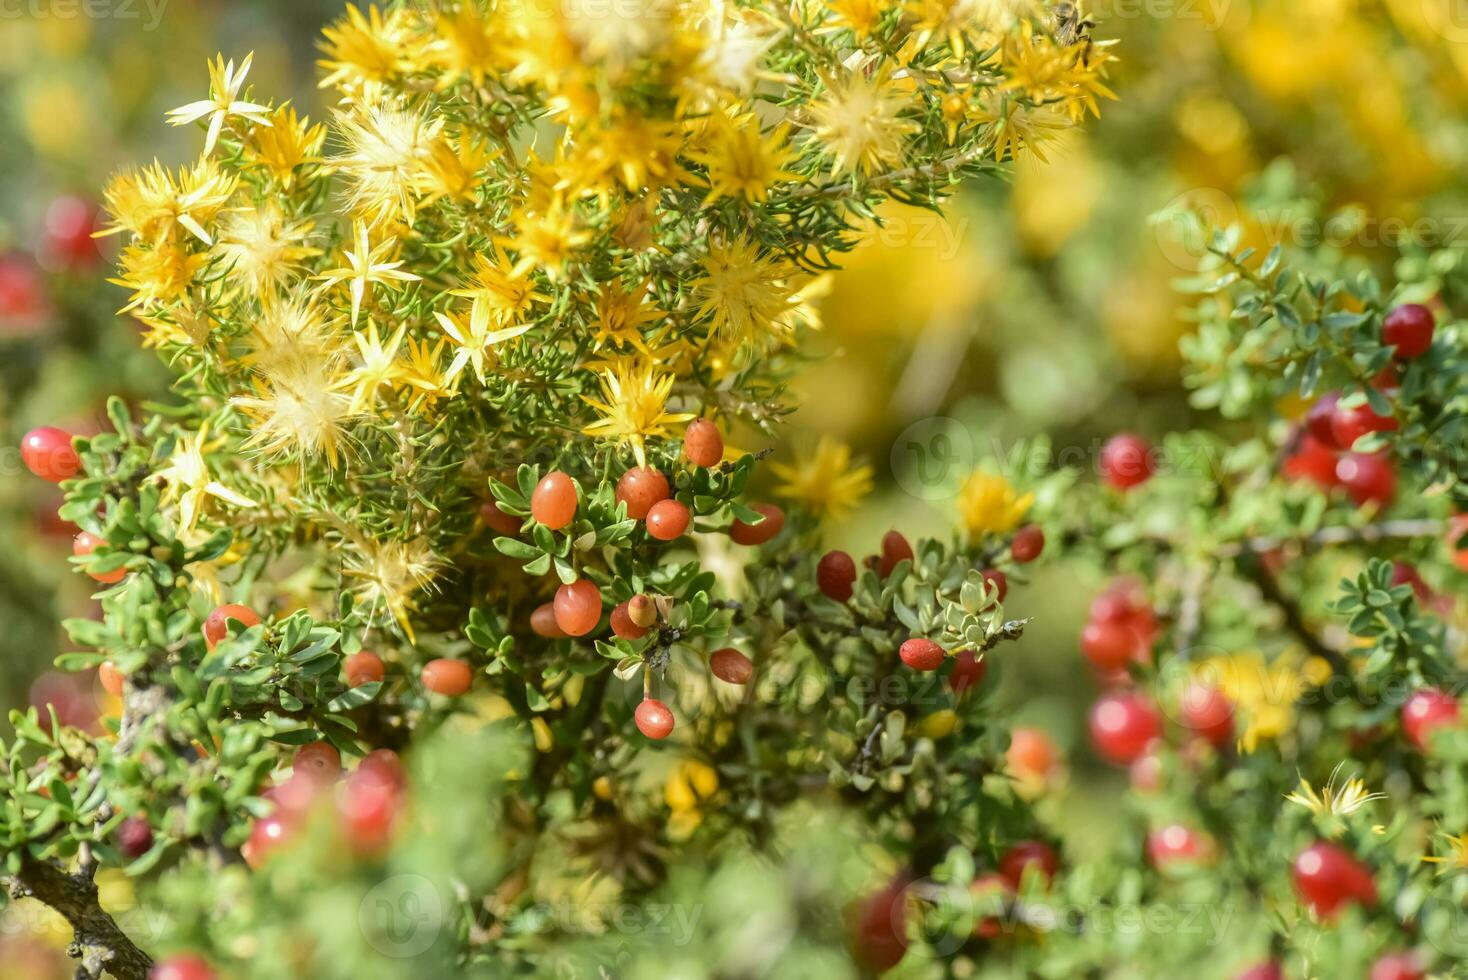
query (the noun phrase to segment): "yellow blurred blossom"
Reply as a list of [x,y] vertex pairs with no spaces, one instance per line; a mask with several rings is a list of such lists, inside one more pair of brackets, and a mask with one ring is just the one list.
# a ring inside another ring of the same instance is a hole
[[873,472],[869,465],[852,466],[852,448],[824,433],[813,450],[799,453],[800,460],[794,464],[770,463],[771,472],[783,482],[775,491],[777,495],[798,502],[818,517],[840,520],[849,514],[873,486]]
[[1004,477],[982,471],[974,471],[961,487],[957,500],[960,521],[970,538],[977,538],[985,534],[1006,532],[1018,526],[1027,514],[1035,499],[1031,493],[1021,495]]

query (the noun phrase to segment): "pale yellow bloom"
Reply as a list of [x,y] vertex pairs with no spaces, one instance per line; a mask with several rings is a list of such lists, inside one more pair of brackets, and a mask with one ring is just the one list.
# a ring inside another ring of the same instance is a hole
[[239,100],[238,95],[252,64],[253,56],[252,52],[245,57],[237,72],[233,60],[226,63],[222,54],[217,55],[216,61],[209,64],[210,86],[210,97],[172,110],[168,113],[168,121],[175,126],[187,125],[208,116],[210,120],[203,152],[206,156],[212,152],[226,120],[231,116],[238,116],[263,127],[271,127],[272,121],[266,114],[270,112],[270,107]]
[[1361,778],[1352,778],[1338,786],[1337,782],[1343,763],[1339,763],[1332,772],[1325,785],[1317,792],[1305,778],[1301,777],[1299,788],[1293,793],[1286,796],[1286,800],[1304,807],[1314,814],[1319,815],[1348,816],[1373,801],[1386,798],[1384,794],[1369,792]]
[[352,325],[355,326],[369,285],[376,284],[397,288],[394,284],[420,280],[418,275],[401,270],[402,260],[388,260],[395,250],[396,238],[389,238],[374,246],[370,245],[367,224],[359,219],[355,226],[355,250],[343,250],[347,265],[313,277],[330,285],[344,281],[348,281],[352,304]]
[[446,381],[451,385],[466,366],[472,366],[476,377],[482,385],[487,382],[486,368],[494,363],[494,349],[497,345],[526,333],[531,328],[528,323],[496,329],[491,313],[491,303],[481,296],[476,296],[466,317],[461,313],[450,315],[435,311],[434,315],[450,340],[458,349],[446,373]]
[[206,497],[212,496],[239,507],[252,507],[259,506],[252,499],[235,491],[213,478],[207,462],[207,454],[222,445],[222,439],[212,443],[208,442],[209,425],[206,420],[192,436],[179,436],[166,466],[155,472],[151,478],[164,484],[164,500],[178,502],[178,524],[181,534],[194,528]]

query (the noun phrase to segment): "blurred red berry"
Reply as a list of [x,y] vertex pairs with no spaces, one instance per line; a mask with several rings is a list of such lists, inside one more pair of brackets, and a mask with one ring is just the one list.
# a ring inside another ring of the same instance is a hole
[[1318,841],[1301,852],[1292,863],[1292,878],[1296,894],[1321,918],[1330,919],[1345,904],[1354,902],[1369,906],[1377,901],[1376,887],[1370,869],[1336,844]]
[[1032,868],[1043,874],[1043,881],[1048,884],[1059,869],[1059,857],[1051,846],[1041,841],[1030,840],[1019,842],[1010,847],[1000,858],[997,871],[1011,888],[1018,890],[1027,872]]
[[739,685],[747,683],[753,675],[753,663],[740,651],[733,648],[723,648],[710,654],[710,667],[715,676],[728,683]]
[[421,670],[420,678],[424,688],[432,693],[447,697],[458,697],[467,692],[472,685],[473,677],[472,667],[464,661],[446,658],[430,660]]
[[1331,428],[1336,446],[1343,450],[1349,450],[1359,438],[1373,432],[1395,431],[1398,427],[1398,421],[1391,415],[1382,416],[1376,414],[1369,402],[1363,402],[1355,407],[1348,407],[1338,404],[1332,416]]
[[1412,303],[1394,308],[1384,319],[1382,331],[1383,345],[1395,347],[1394,355],[1398,360],[1414,359],[1426,353],[1431,347],[1436,324],[1433,312],[1424,305]]
[[148,852],[153,847],[154,837],[152,829],[147,819],[143,817],[129,817],[120,823],[115,832],[119,850],[126,859],[133,860]]
[[1401,722],[1404,733],[1412,744],[1421,751],[1426,751],[1430,746],[1432,733],[1440,728],[1456,726],[1461,720],[1459,703],[1455,698],[1440,689],[1428,687],[1417,690],[1407,699],[1401,710]]
[[1134,433],[1121,433],[1108,440],[1101,450],[1100,459],[1101,472],[1106,482],[1117,489],[1128,490],[1145,482],[1153,476],[1155,471],[1151,445],[1142,437]]
[[292,767],[293,774],[305,777],[329,782],[335,779],[343,770],[339,751],[328,742],[319,741],[301,746],[296,752]]
[[879,574],[883,578],[889,577],[901,561],[915,561],[915,554],[911,545],[904,535],[894,529],[889,531],[882,537],[881,552],[878,567]]
[[818,563],[816,571],[817,585],[822,594],[835,601],[844,603],[850,599],[853,593],[857,574],[855,562],[847,552],[836,550],[825,553]]
[[1347,454],[1338,461],[1336,470],[1338,479],[1350,498],[1358,507],[1373,504],[1383,507],[1390,505],[1396,494],[1396,475],[1392,463],[1383,454]]
[[1118,765],[1127,765],[1141,757],[1161,734],[1162,726],[1161,718],[1152,702],[1138,693],[1117,693],[1103,696],[1093,706],[1089,715],[1089,730],[1093,747],[1103,759]]
[[382,682],[385,676],[385,666],[381,658],[375,653],[363,650],[346,657],[343,662],[343,670],[347,685],[354,688],[369,683]]
[[1016,532],[1011,542],[1011,555],[1016,562],[1023,563],[1028,563],[1037,559],[1043,551],[1045,543],[1045,537],[1042,529],[1036,525],[1027,525]]
[[21,450],[23,464],[35,475],[52,483],[59,483],[75,476],[81,469],[80,457],[72,445],[72,435],[56,427],[44,426],[29,430],[22,439]]
[[257,613],[248,607],[240,604],[224,604],[211,611],[204,622],[202,629],[206,643],[211,650],[229,635],[228,623],[232,620],[247,628],[260,624],[261,620]]
[[901,645],[899,655],[904,664],[912,669],[920,671],[931,671],[939,668],[947,657],[943,648],[933,641],[923,638],[910,638]]
[[954,655],[954,666],[948,678],[948,682],[955,695],[963,696],[969,689],[979,686],[983,682],[988,670],[987,658],[982,655],[977,655],[971,650],[963,650]]
[[735,543],[748,546],[761,545],[775,538],[784,527],[785,517],[782,509],[773,504],[755,504],[751,509],[763,515],[763,520],[755,524],[750,524],[740,520],[735,521],[729,531],[729,536]]
[[216,980],[216,974],[204,958],[192,954],[181,954],[157,961],[152,967],[148,975],[150,980]]

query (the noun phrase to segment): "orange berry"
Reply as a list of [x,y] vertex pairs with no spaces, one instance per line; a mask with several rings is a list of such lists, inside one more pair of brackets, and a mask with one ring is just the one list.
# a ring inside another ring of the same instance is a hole
[[328,742],[320,741],[305,745],[298,749],[294,758],[292,769],[294,774],[309,778],[327,781],[334,780],[340,773],[342,768],[340,752]]
[[764,520],[757,524],[749,524],[737,519],[730,528],[729,536],[736,543],[742,545],[761,545],[771,540],[778,535],[784,526],[785,517],[782,509],[773,504],[756,504],[751,508],[764,516]]
[[203,634],[210,650],[229,635],[228,622],[233,619],[247,628],[260,624],[261,620],[257,613],[248,607],[240,604],[225,604],[214,609],[208,616],[203,625]]
[[567,636],[584,636],[595,628],[601,616],[602,604],[600,592],[594,582],[583,578],[569,584],[563,584],[557,591],[553,604],[556,624]]
[[614,607],[610,619],[611,628],[616,636],[623,639],[635,640],[645,636],[648,631],[646,627],[638,625],[631,617],[628,602],[623,602]]
[[1011,772],[1018,777],[1039,780],[1047,778],[1056,766],[1058,755],[1055,745],[1046,732],[1037,728],[1017,727],[1011,732],[1011,741],[1006,753],[1006,761]]
[[421,680],[424,687],[430,692],[449,697],[456,697],[468,691],[472,683],[473,674],[470,665],[460,660],[441,658],[430,661],[421,670]]
[[106,661],[99,666],[98,673],[100,683],[105,691],[115,697],[122,697],[124,692],[125,676],[122,672],[118,670],[112,662]]
[[915,637],[903,642],[899,652],[900,658],[910,668],[921,671],[930,671],[938,669],[946,658],[943,648],[931,640]]
[[627,611],[631,622],[640,627],[651,627],[657,620],[658,614],[656,606],[650,598],[643,594],[637,594],[627,601]]
[[[85,557],[90,555],[99,547],[106,543],[102,538],[87,531],[81,531],[73,538],[73,556]],[[99,573],[87,570],[86,574],[97,582],[105,584],[114,584],[126,577],[128,571],[124,568],[118,568],[109,572]]]
[[532,493],[531,510],[533,518],[552,530],[558,530],[571,523],[575,516],[578,503],[576,488],[570,477],[563,472],[553,471],[543,478]]
[[733,648],[723,648],[710,655],[710,667],[715,676],[728,683],[739,685],[747,683],[753,675],[753,664],[742,652]]
[[724,447],[723,440],[716,425],[708,419],[697,419],[690,423],[685,432],[683,449],[685,457],[696,466],[708,468],[716,465],[723,459]]
[[647,515],[647,529],[650,536],[661,541],[671,541],[677,539],[686,531],[690,521],[690,510],[678,500],[666,499],[654,504]]
[[626,504],[628,517],[638,520],[646,519],[652,506],[670,497],[670,486],[666,477],[660,472],[651,468],[635,467],[626,471],[619,480],[615,492],[616,500]]
[[522,518],[516,516],[503,511],[497,500],[486,500],[479,505],[479,518],[484,525],[501,536],[518,536],[522,526]]
[[668,706],[659,700],[649,698],[642,701],[635,710],[635,722],[641,733],[652,740],[662,740],[672,733],[675,725],[675,718]]
[[550,639],[564,639],[567,635],[558,625],[553,603],[547,602],[537,607],[531,614],[530,623],[533,632],[542,637]]
[[384,679],[385,673],[384,663],[378,655],[369,651],[360,651],[344,659],[343,664],[344,674],[349,687],[357,687],[367,683],[380,682]]

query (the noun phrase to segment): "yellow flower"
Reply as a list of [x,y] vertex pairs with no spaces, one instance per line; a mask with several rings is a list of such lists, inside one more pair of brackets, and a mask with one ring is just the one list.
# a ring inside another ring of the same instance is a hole
[[645,326],[662,318],[665,313],[647,303],[648,280],[644,280],[636,289],[629,291],[614,283],[603,284],[597,302],[597,320],[594,326],[594,341],[598,350],[611,345],[618,348],[633,347],[646,356],[651,353],[642,332]]
[[309,363],[334,364],[341,350],[341,319],[325,313],[310,294],[299,293],[289,297],[264,303],[247,339],[249,350],[241,361],[266,377],[291,375]]
[[823,433],[813,451],[803,454],[800,462],[794,465],[771,463],[771,470],[784,483],[775,491],[778,496],[797,501],[819,517],[841,520],[873,489],[872,470],[868,465],[852,466],[850,447]]
[[371,88],[406,70],[410,65],[407,49],[403,41],[404,16],[401,10],[395,10],[385,18],[374,4],[365,16],[354,4],[348,4],[345,17],[322,30],[323,40],[319,45],[325,57],[317,63],[326,73],[319,83],[320,88],[336,86],[346,89]]
[[523,317],[535,303],[546,301],[547,297],[535,290],[533,282],[528,278],[514,273],[511,262],[500,249],[489,253],[477,253],[472,256],[475,271],[470,283],[463,288],[451,291],[452,295],[485,301],[495,322],[501,325]]
[[869,77],[859,70],[828,81],[826,94],[809,106],[813,135],[831,161],[832,174],[863,174],[897,166],[901,162],[904,139],[920,129],[917,123],[900,115],[908,103],[893,92],[889,73],[885,69]]
[[668,833],[673,840],[683,840],[690,836],[702,822],[702,807],[718,790],[719,782],[716,770],[701,762],[694,760],[683,760],[667,775],[664,786],[664,800],[671,812],[668,822]]
[[796,157],[788,143],[788,127],[782,125],[767,135],[761,135],[756,118],[751,114],[730,119],[721,115],[712,124],[705,149],[688,154],[690,158],[706,167],[710,189],[704,201],[705,205],[725,197],[740,197],[749,202],[765,202],[772,184],[795,179],[797,175],[785,169]]
[[372,226],[411,221],[415,214],[421,184],[443,124],[439,119],[428,119],[411,109],[374,105],[366,109],[337,114],[338,132],[348,152],[332,160],[351,188],[351,211],[367,218]]
[[882,16],[894,6],[893,0],[825,0],[821,5],[829,12],[831,28],[851,30],[860,39],[868,37]]
[[355,251],[342,250],[348,265],[312,277],[329,285],[348,280],[352,304],[352,326],[356,324],[369,285],[376,283],[391,288],[397,288],[394,283],[419,280],[420,276],[400,270],[401,260],[387,261],[395,250],[396,238],[389,238],[375,246],[370,246],[366,222],[358,220],[355,226]]
[[408,406],[411,412],[432,411],[438,400],[452,394],[452,384],[438,364],[444,345],[442,337],[431,350],[427,341],[408,338],[408,352],[403,368],[403,382],[414,390]]
[[121,276],[107,281],[133,290],[129,303],[119,312],[125,312],[140,308],[147,314],[185,297],[195,275],[207,260],[207,255],[190,253],[185,247],[165,240],[152,247],[133,245],[123,250],[120,258]]
[[302,244],[314,229],[312,221],[289,221],[273,200],[256,208],[241,211],[227,216],[220,233],[217,251],[225,260],[232,274],[231,280],[239,280],[259,296],[270,295],[285,285],[304,259],[322,254],[319,249]]
[[375,321],[369,319],[367,330],[354,333],[353,337],[361,362],[340,380],[338,387],[352,392],[348,411],[357,413],[374,404],[381,390],[385,388],[391,389],[406,381],[404,367],[396,358],[407,328],[406,324],[400,325],[397,331],[386,344],[381,342]]
[[444,199],[471,204],[475,202],[478,185],[477,175],[499,155],[499,150],[490,150],[487,145],[467,137],[462,137],[455,141],[439,138],[432,143],[422,164],[419,184],[424,196],[421,203],[425,206]]
[[304,361],[272,374],[266,382],[256,378],[254,397],[238,396],[230,401],[255,419],[255,430],[249,442],[268,454],[293,449],[304,456],[324,455],[332,466],[336,465],[347,422],[352,416],[349,399],[339,391],[335,364],[320,361]]
[[180,533],[193,530],[206,496],[212,496],[240,507],[256,507],[256,502],[213,479],[205,455],[222,444],[222,440],[208,443],[209,424],[205,422],[193,436],[179,436],[166,466],[156,471],[152,478],[164,484],[164,501],[177,501],[179,510],[178,519]]
[[511,276],[520,277],[533,270],[540,269],[553,281],[562,277],[565,263],[576,249],[591,239],[591,233],[577,230],[576,212],[558,195],[542,210],[517,209],[511,219],[516,232],[499,242],[516,253],[517,259],[511,270]]
[[1422,857],[1422,862],[1440,864],[1439,874],[1443,874],[1468,869],[1468,833],[1453,835],[1444,833],[1440,834],[1445,842],[1447,853],[1442,855],[1427,855]]
[[687,174],[677,162],[683,139],[680,124],[671,121],[649,120],[638,114],[620,113],[609,123],[585,127],[577,133],[573,153],[566,161],[576,185],[608,192],[618,185],[632,193],[656,189],[686,178]]
[[668,413],[666,403],[675,380],[673,375],[658,375],[652,361],[632,362],[620,370],[608,370],[602,374],[601,401],[588,396],[582,398],[603,417],[583,428],[583,433],[602,438],[613,438],[632,447],[639,466],[646,466],[645,440],[649,438],[669,438],[669,427],[695,418],[694,413]]
[[226,63],[222,54],[218,54],[215,62],[208,64],[210,80],[210,97],[172,110],[168,113],[168,122],[175,126],[187,125],[208,116],[210,120],[203,152],[206,156],[212,152],[226,120],[231,116],[238,116],[264,127],[270,127],[273,121],[265,114],[270,111],[269,107],[239,100],[238,95],[252,64],[253,56],[251,51],[242,62],[237,72],[233,60]]
[[472,366],[476,377],[482,384],[486,383],[486,368],[494,363],[496,345],[524,334],[530,329],[530,324],[525,324],[498,329],[493,328],[496,321],[491,315],[491,304],[481,296],[476,296],[466,319],[462,313],[450,315],[435,311],[434,315],[452,343],[459,347],[444,379],[451,385],[466,365]]
[[1244,753],[1254,751],[1261,740],[1277,738],[1293,729],[1294,705],[1317,676],[1310,661],[1300,662],[1293,655],[1284,655],[1268,662],[1258,651],[1212,657],[1196,665],[1192,673],[1201,682],[1217,688],[1233,703],[1244,723],[1237,742]]
[[294,108],[283,104],[272,113],[270,127],[253,131],[246,145],[246,154],[249,159],[265,167],[287,191],[294,185],[296,168],[303,165],[323,163],[319,157],[326,135],[326,127],[322,124],[310,125],[308,118],[298,116]]
[[416,538],[408,541],[358,539],[351,542],[353,547],[345,549],[346,559],[342,574],[359,582],[354,589],[364,604],[371,608],[384,607],[412,642],[416,640],[407,615],[416,609],[415,598],[418,593],[431,585],[443,563],[433,552],[426,539]]
[[440,12],[435,23],[435,39],[426,47],[425,56],[434,66],[443,70],[437,87],[444,90],[465,77],[476,87],[482,85],[489,74],[513,64],[513,54],[508,43],[506,25],[494,22],[493,15],[486,17],[477,2],[463,2],[454,12]]
[[793,308],[796,289],[787,282],[790,270],[783,262],[760,254],[759,245],[748,239],[738,239],[730,242],[711,242],[707,256],[703,261],[704,274],[692,283],[695,295],[700,302],[698,317],[710,317],[713,331],[739,343],[763,341],[772,335],[784,333],[787,325],[780,319]]
[[1013,529],[1022,522],[1034,501],[1034,494],[1019,494],[1004,477],[976,470],[964,483],[958,497],[958,508],[961,521],[970,538],[977,538],[987,533],[1002,533]]
[[180,169],[177,181],[158,163],[136,172],[120,174],[112,179],[104,193],[107,211],[113,216],[114,223],[99,234],[103,236],[127,231],[141,239],[156,242],[172,236],[177,227],[182,227],[206,245],[212,245],[212,239],[205,227],[222,209],[236,189],[239,178],[223,174],[213,160],[205,158],[196,163],[192,169]]
[[1326,783],[1318,793],[1305,778],[1301,777],[1298,790],[1286,796],[1286,800],[1304,807],[1314,814],[1319,815],[1347,816],[1373,801],[1386,798],[1384,794],[1368,792],[1362,778],[1352,778],[1340,786],[1336,785],[1343,763],[1339,763],[1332,772]]

